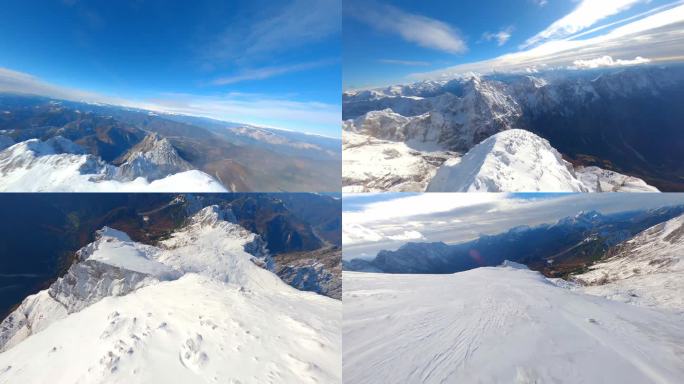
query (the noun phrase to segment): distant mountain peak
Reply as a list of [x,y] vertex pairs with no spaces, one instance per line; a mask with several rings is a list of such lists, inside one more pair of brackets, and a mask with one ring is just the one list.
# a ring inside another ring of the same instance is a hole
[[150,180],[156,180],[172,174],[192,170],[193,168],[188,162],[182,159],[169,140],[156,133],[149,133],[143,140],[131,148],[122,158],[123,161],[118,170],[118,175],[122,178],[132,180],[138,177],[144,177]]

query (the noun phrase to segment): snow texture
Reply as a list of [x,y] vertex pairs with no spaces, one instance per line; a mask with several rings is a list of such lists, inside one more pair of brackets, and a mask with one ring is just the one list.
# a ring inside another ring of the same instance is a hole
[[448,275],[405,275],[344,272],[343,376],[346,383],[679,383],[684,374],[684,324],[679,315],[626,304],[557,287],[537,272],[516,268],[488,267]]
[[[0,353],[0,383],[147,383],[156,382],[179,383],[332,383],[341,381],[341,302],[313,293],[299,291],[282,282],[277,276],[257,264],[268,266],[269,256],[260,237],[235,224],[222,220],[228,216],[215,205],[199,211],[185,227],[157,246],[135,243],[123,233],[109,228],[100,231],[98,240],[79,251],[79,261],[71,267],[69,273],[48,289],[30,297],[0,326],[0,340],[4,341],[4,352]],[[73,271],[83,269],[86,264],[99,265],[98,280]],[[22,322],[30,326],[12,328],[13,324]],[[106,278],[115,271],[117,279]]]
[[656,188],[646,184],[643,180],[595,167],[580,168],[579,173],[544,139],[528,131],[517,129],[512,129],[495,134],[474,147],[457,161],[449,160],[439,168],[427,187],[427,192],[604,192],[659,192]]
[[574,276],[574,280],[585,286],[577,288],[584,292],[627,303],[669,310],[684,315],[684,234],[684,215],[654,226],[644,231],[614,248],[608,258],[590,267],[588,272]]

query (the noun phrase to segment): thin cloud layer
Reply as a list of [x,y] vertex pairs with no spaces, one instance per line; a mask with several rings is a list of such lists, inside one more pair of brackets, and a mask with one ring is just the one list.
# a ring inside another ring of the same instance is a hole
[[503,29],[498,32],[494,33],[489,32],[485,32],[482,37],[482,40],[489,41],[493,40],[497,42],[498,46],[502,46],[511,38],[514,28],[511,26]]
[[143,100],[131,100],[50,84],[32,75],[0,67],[0,92],[17,93],[38,95],[74,101],[115,105],[167,113],[183,114],[236,122],[316,133],[323,127],[337,127],[341,111],[340,106],[316,102],[304,102],[275,98],[271,96],[230,93],[215,96],[182,94],[162,94],[155,98]]
[[602,35],[584,39],[553,40],[529,49],[500,56],[493,59],[457,65],[440,70],[423,73],[417,73],[410,76],[414,79],[433,79],[450,78],[463,73],[472,72],[487,73],[497,71],[520,71],[571,67],[577,60],[595,60],[608,56],[615,60],[632,60],[636,57],[648,58],[653,63],[678,62],[684,60],[684,5],[677,5],[617,27]]
[[281,7],[266,7],[256,21],[252,18],[245,17],[245,23],[233,23],[214,43],[209,45],[208,54],[210,59],[250,62],[263,59],[269,59],[275,54],[288,51],[292,49],[319,42],[341,31],[341,5],[339,0],[294,0],[286,3]]
[[525,48],[549,40],[563,38],[579,32],[594,25],[598,22],[606,18],[627,10],[636,4],[646,0],[582,0],[573,11],[553,23],[545,29],[527,40],[522,47]]
[[379,31],[397,35],[406,41],[416,44],[422,47],[441,51],[453,54],[463,53],[468,49],[464,40],[454,28],[444,22],[417,14],[411,14],[393,6],[372,2],[363,2],[351,1],[345,5],[345,11],[347,15],[356,19]]
[[246,81],[258,80],[262,80],[290,73],[303,71],[326,66],[336,63],[338,60],[328,59],[330,60],[321,60],[313,62],[304,63],[282,66],[275,66],[244,70],[237,74],[218,78],[213,81],[212,84],[217,85],[224,85],[233,84]]
[[401,60],[393,59],[379,59],[378,62],[386,64],[400,65],[409,66],[429,66],[430,64],[429,62],[423,61]]

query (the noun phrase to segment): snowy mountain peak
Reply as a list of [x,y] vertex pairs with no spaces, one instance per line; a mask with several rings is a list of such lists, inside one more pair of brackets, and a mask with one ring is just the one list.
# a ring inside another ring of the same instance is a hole
[[[244,249],[261,239],[236,224],[221,220],[218,207],[209,207],[199,211],[186,226],[174,232],[170,238],[156,245],[146,245],[132,241],[125,233],[106,227],[99,231],[97,240],[80,250],[81,258],[49,288],[25,299],[0,325],[0,383],[139,383],[162,382],[205,383],[223,380],[230,382],[340,382],[340,324],[341,302],[312,293],[298,291],[283,282],[273,273],[255,264],[253,256]],[[166,279],[160,277],[164,271],[176,274]]]
[[548,141],[528,131],[517,129],[512,129],[493,135],[474,147],[458,162],[446,162],[438,171],[427,187],[427,191],[481,192],[518,191],[563,191],[586,192],[588,189],[576,179],[572,168],[555,149],[551,147]]
[[137,152],[128,157],[127,161],[119,167],[104,162],[101,158],[87,153],[79,146],[65,138],[57,136],[44,141],[33,139],[18,143],[0,151],[0,191],[40,192],[45,191],[69,191],[88,192],[92,191],[117,192],[137,191],[212,192],[225,192],[226,190],[218,181],[203,172],[190,169],[190,165],[179,157],[175,150],[166,139],[150,137],[139,146],[147,152]]
[[199,227],[206,226],[215,226],[221,222],[235,222],[236,220],[235,216],[232,211],[220,208],[218,205],[212,205],[203,208],[189,218],[190,225]]
[[504,260],[504,262],[499,266],[509,268],[518,269],[529,270],[529,269],[526,265],[508,260]]
[[74,154],[84,154],[85,150],[80,146],[72,142],[72,141],[61,136],[56,136],[41,142],[39,139],[31,139],[21,143],[16,144],[16,150],[29,150],[35,153],[36,156],[48,155],[65,153]]
[[123,162],[117,171],[120,178],[131,180],[141,177],[145,177],[149,180],[154,180],[162,178],[172,174],[191,170],[192,166],[188,162],[181,158],[174,147],[167,139],[162,137],[155,133],[150,133],[144,139],[129,150],[123,157]]
[[275,274],[262,268],[268,268],[271,262],[263,240],[257,235],[236,224],[224,221],[217,206],[210,206],[199,211],[190,219],[188,225],[174,232],[171,237],[156,246],[143,244],[134,241],[124,232],[106,226],[97,231],[97,239],[76,252],[76,261],[68,270],[66,274],[58,279],[47,289],[29,297],[0,324],[0,351],[8,349],[32,335],[48,327],[51,323],[90,306],[107,297],[127,295],[143,287],[166,281],[174,281],[187,274],[198,274],[216,280],[252,289],[267,289],[284,285]]
[[116,239],[122,241],[132,241],[128,235],[124,232],[106,226],[96,232],[98,239],[108,237]]

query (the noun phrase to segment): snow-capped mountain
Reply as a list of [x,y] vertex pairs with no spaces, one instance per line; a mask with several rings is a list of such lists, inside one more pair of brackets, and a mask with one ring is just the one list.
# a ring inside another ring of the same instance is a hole
[[[204,172],[219,181],[227,190],[244,192],[259,191],[318,191],[335,192],[340,190],[341,140],[312,134],[190,116],[154,112],[119,106],[76,102],[43,97],[0,92],[0,149],[32,139],[46,140],[58,136],[68,139],[82,147],[86,154],[90,154],[111,165],[119,165],[127,155],[133,155],[132,151],[135,146],[149,147],[142,143],[147,135],[156,134],[168,141],[183,161],[189,163],[192,169]],[[144,176],[150,181],[166,176],[163,171],[155,171],[136,164],[137,170],[152,173]],[[152,159],[149,155],[139,160],[147,166]],[[188,165],[176,163],[182,169]],[[126,171],[135,175],[136,169]],[[211,191],[204,189],[194,189],[194,191]],[[174,189],[181,192],[187,189]],[[170,153],[162,149],[161,153]]]
[[237,219],[232,212],[209,206],[198,211],[185,226],[154,246],[137,243],[124,233],[110,228],[102,228],[96,241],[79,250],[75,264],[48,289],[26,299],[0,326],[0,339],[3,351],[0,355],[0,382],[53,383],[243,382],[339,382],[341,346],[339,335],[341,302],[317,294],[299,291],[286,284],[271,271],[272,261],[262,238],[233,222]]
[[179,156],[166,139],[162,139],[155,135],[150,135],[124,157],[122,164],[118,167],[107,163],[97,156],[86,153],[83,148],[69,140],[59,136],[43,141],[32,139],[15,144],[0,152],[0,190],[5,191],[37,192],[42,191],[71,191],[86,192],[93,191],[140,192],[177,192],[181,191],[196,192],[226,192],[225,188],[215,179],[203,172],[191,169]]
[[587,272],[573,276],[573,280],[583,285],[580,289],[587,293],[606,297],[616,300],[651,307],[665,308],[680,313],[684,313],[684,250],[684,214],[656,225],[611,249],[601,261],[591,266]]
[[[673,100],[681,98],[684,73],[680,68],[632,68],[618,70],[549,72],[532,75],[465,75],[451,80],[431,81],[379,89],[344,92],[343,101],[343,131],[391,142],[403,143],[416,152],[439,151],[466,152],[489,137],[503,131],[516,128],[529,131],[548,140],[553,148],[575,164],[579,173],[587,174],[587,179],[577,176],[593,190],[654,190],[648,183],[670,190],[678,188],[678,177],[682,174],[680,153],[684,138],[679,127],[682,113]],[[348,148],[343,148],[345,186],[358,185],[358,174],[347,160]],[[379,162],[366,164],[368,169],[378,168],[377,174],[391,170],[374,151],[385,149],[368,147],[365,156]],[[356,159],[363,148],[355,146],[350,158]],[[459,155],[454,155],[449,164],[457,164]],[[657,135],[652,135],[652,126],[659,126]],[[603,178],[597,188],[596,176]]]
[[378,139],[370,136],[355,133],[348,131],[343,131],[343,192],[423,191],[439,166],[448,159],[458,155],[454,153],[443,151],[430,151],[413,149],[403,142]]
[[117,171],[118,176],[125,180],[133,180],[139,177],[144,177],[150,181],[163,178],[168,175],[193,170],[192,166],[180,157],[175,149],[167,139],[161,137],[155,133],[150,133],[143,140],[131,148],[123,157]]
[[595,167],[579,167],[576,171],[571,164],[563,159],[561,154],[552,147],[548,141],[528,131],[517,129],[511,129],[493,135],[475,146],[460,159],[450,159],[439,168],[427,187],[427,192],[529,192],[534,191],[557,192],[657,192],[657,188],[647,185],[643,180]]
[[344,272],[343,373],[345,381],[357,383],[401,382],[424,383],[465,382],[508,383],[594,383],[598,382],[641,383],[649,382],[678,383],[684,373],[684,363],[681,358],[684,326],[679,315],[626,304],[558,287],[538,273],[509,264],[505,267],[490,267],[443,275],[402,275]]

